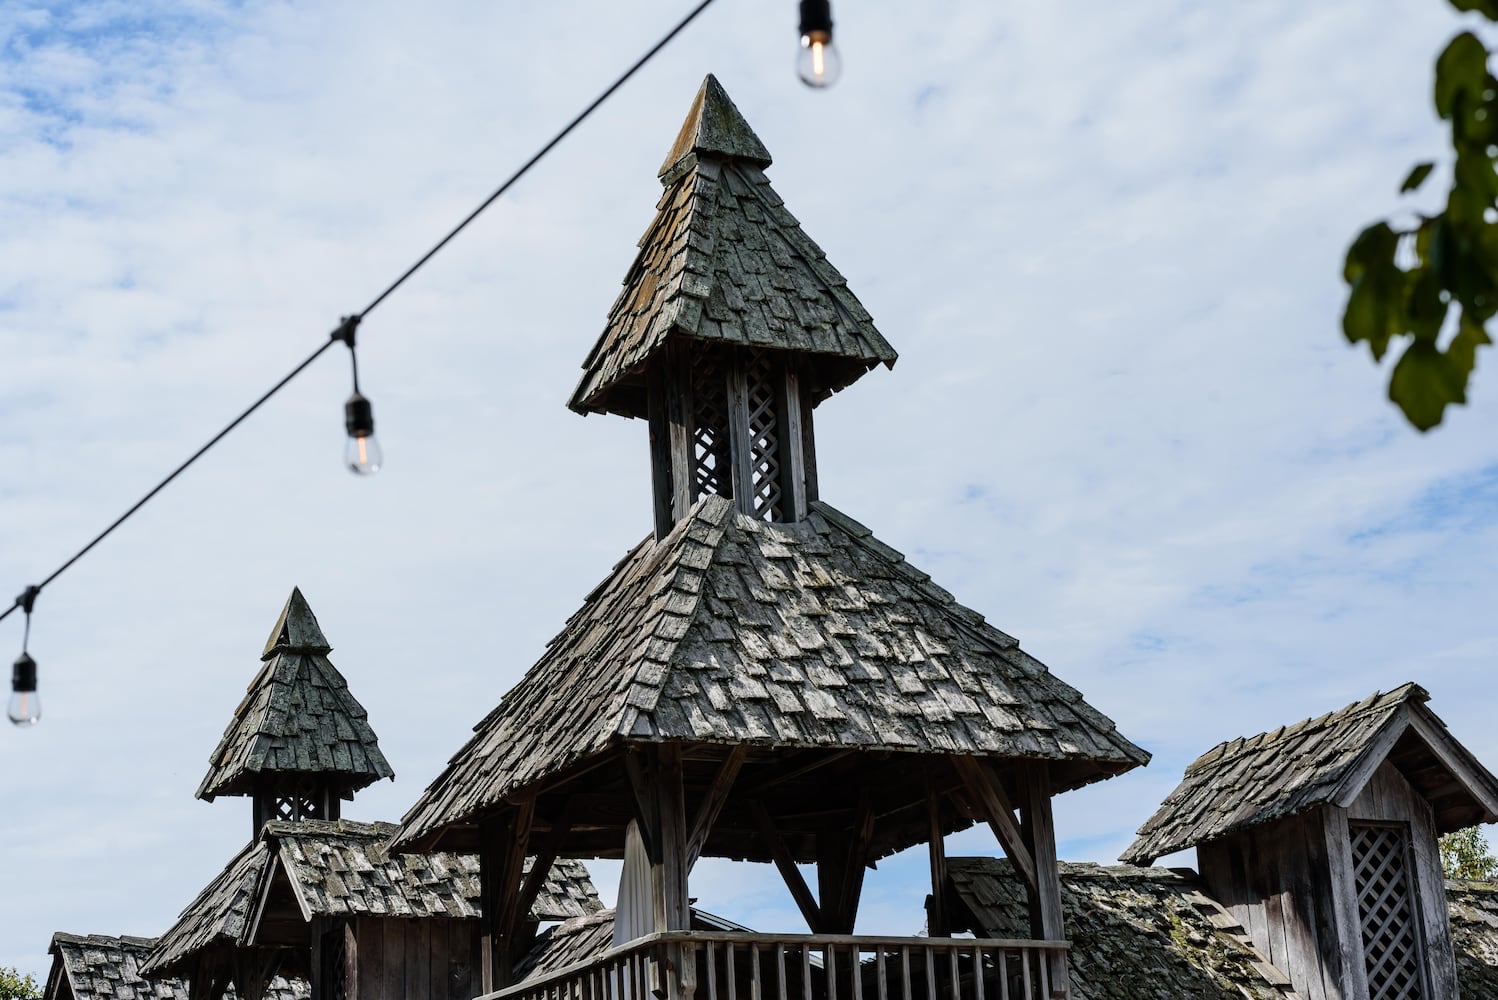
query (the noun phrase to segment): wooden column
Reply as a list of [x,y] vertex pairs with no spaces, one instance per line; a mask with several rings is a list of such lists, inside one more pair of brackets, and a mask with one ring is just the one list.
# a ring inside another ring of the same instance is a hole
[[480,820],[480,858],[481,904],[480,924],[483,991],[488,993],[511,985],[515,932],[522,919],[518,906],[523,868],[536,801],[531,797]]
[[932,937],[943,937],[950,936],[947,896],[947,867],[940,813],[940,797],[936,789],[933,776],[928,774],[926,783],[927,791],[928,844],[931,874],[932,891],[928,903],[927,934]]
[[663,538],[690,507],[695,498],[695,485],[693,481],[693,418],[691,401],[689,365],[684,352],[669,344],[660,360],[655,363],[647,379],[647,401],[656,533],[657,538]]
[[812,929],[817,934],[853,934],[873,830],[874,817],[866,787],[860,791],[859,801],[843,825],[824,827],[816,833],[815,842],[819,900],[817,904],[822,926]]
[[802,410],[802,394],[797,374],[787,366],[779,365],[776,371],[778,380],[776,407],[777,433],[780,450],[782,509],[782,520],[793,522],[805,520],[808,500],[804,451],[806,435],[803,429]]
[[808,503],[819,499],[813,420],[813,403],[810,390],[805,381],[798,379],[799,415],[801,434],[801,459],[803,468],[802,473],[806,499]]
[[727,381],[727,413],[730,447],[730,458],[733,494],[737,509],[747,515],[754,516],[754,488],[751,456],[752,450],[749,421],[747,360],[742,351],[733,354],[729,363]]
[[[1043,762],[1026,762],[1019,770],[1021,829],[1022,840],[1034,863],[1035,886],[1029,897],[1032,936],[1040,939],[1057,941],[1065,940],[1065,934],[1052,810],[1049,773]],[[1065,953],[1049,953],[1048,958],[1052,997],[1065,997],[1070,994]]]

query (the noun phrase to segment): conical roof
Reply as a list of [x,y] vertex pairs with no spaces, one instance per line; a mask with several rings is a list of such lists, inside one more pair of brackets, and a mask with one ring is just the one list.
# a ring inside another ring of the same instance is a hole
[[568,406],[579,412],[614,412],[633,417],[645,415],[645,373],[651,359],[673,338],[798,352],[808,357],[803,370],[815,401],[844,388],[880,362],[891,366],[898,357],[840,274],[785,207],[762,171],[771,162],[769,153],[714,77],[706,78],[664,165],[661,179],[667,188],[600,338],[583,365],[585,372]]
[[523,788],[535,788],[591,765],[590,758],[622,743],[684,742],[778,749],[848,750],[1033,759],[1051,762],[1057,792],[1132,769],[1149,759],[1072,688],[860,525],[823,502],[815,502],[805,522],[769,523],[737,512],[728,498],[705,496],[666,538],[644,540],[591,595],[519,684],[510,691],[407,814],[397,841],[408,846],[429,845],[438,830],[470,819]]
[[363,706],[353,697],[343,676],[326,657],[330,647],[300,589],[293,589],[261,656],[264,662],[210,759],[210,768],[196,795],[210,801],[217,795],[252,795],[257,776],[275,773],[319,775],[333,779],[341,793],[356,790],[394,773],[381,751]]

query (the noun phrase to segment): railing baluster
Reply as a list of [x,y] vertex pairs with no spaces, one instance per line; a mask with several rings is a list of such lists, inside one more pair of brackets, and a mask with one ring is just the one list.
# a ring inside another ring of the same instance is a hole
[[828,987],[827,992],[827,1000],[837,1000],[837,982],[836,953],[834,945],[828,944],[824,950],[824,969],[826,973]]
[[936,956],[932,948],[928,945],[923,945],[922,950],[927,992],[925,1000],[937,1000],[936,986],[934,965]]
[[1035,951],[1035,957],[1040,983],[1039,996],[1045,1000],[1049,1000],[1050,995],[1049,978],[1049,968],[1048,953],[1043,951]]
[[736,985],[735,942],[726,942],[725,947],[726,967],[725,971],[727,983],[728,1000],[736,1000],[737,996]]
[[751,966],[751,1000],[763,1000],[761,981],[761,954],[759,945],[755,943],[750,943],[748,955]]
[[800,948],[802,975],[803,995],[802,1000],[814,1000],[811,973],[811,948],[809,944],[803,942]]
[[859,946],[855,944],[850,949],[850,973],[852,977],[852,990],[853,1000],[863,1000],[863,995],[861,969],[861,954]]
[[948,950],[951,984],[951,1000],[962,1000],[960,985],[960,979],[957,946],[948,944]]
[[707,1000],[717,1000],[716,951],[716,942],[708,941],[706,945]]
[[974,1000],[985,1000],[984,985],[984,968],[983,951],[981,947],[975,945],[973,949],[974,983]]
[[876,946],[875,961],[877,981],[877,1000],[888,1000],[887,989],[886,949],[882,946]]
[[998,952],[998,969],[1001,1000],[1010,1000],[1008,968],[1008,950],[1001,948]]
[[1020,952],[1022,963],[1024,1000],[1035,1000],[1035,995],[1032,985],[1030,966],[1030,957],[1032,953],[1027,950]]
[[902,1000],[912,1000],[912,993],[910,959],[910,946],[902,946],[901,950],[902,964],[902,979],[903,987]]
[[776,945],[775,960],[776,964],[778,993],[775,1000],[788,1000],[787,993],[786,950],[784,944],[780,943]]

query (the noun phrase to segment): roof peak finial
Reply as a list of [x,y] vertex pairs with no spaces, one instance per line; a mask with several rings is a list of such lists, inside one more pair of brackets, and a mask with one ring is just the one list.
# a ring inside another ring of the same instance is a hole
[[771,165],[772,159],[767,149],[750,127],[715,76],[710,73],[704,79],[674,144],[659,172],[664,177],[688,154],[745,160],[762,168]]
[[268,639],[262,654],[262,660],[268,659],[279,650],[290,650],[327,653],[331,648],[305,598],[298,587],[294,587],[284,606]]

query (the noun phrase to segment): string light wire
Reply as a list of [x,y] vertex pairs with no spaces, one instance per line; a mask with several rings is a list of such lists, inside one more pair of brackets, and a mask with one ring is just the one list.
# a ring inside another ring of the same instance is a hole
[[533,168],[711,5],[715,0],[700,0],[693,8],[613,82],[507,178],[474,209],[359,312],[345,319],[322,344],[180,464],[155,486],[63,563],[38,583],[30,586],[0,616],[0,621],[33,602],[39,593],[75,564],[161,492],[166,487],[320,357],[335,343],[343,342],[342,332],[350,321],[357,323],[379,306]]

